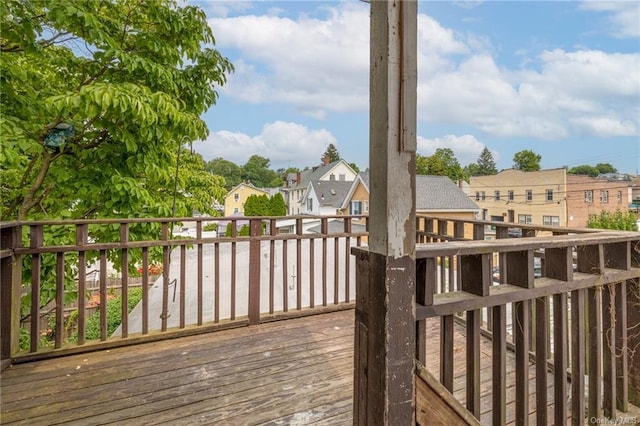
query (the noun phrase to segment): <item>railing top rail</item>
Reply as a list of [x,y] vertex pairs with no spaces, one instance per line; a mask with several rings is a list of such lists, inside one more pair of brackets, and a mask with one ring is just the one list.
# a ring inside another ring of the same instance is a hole
[[290,216],[220,216],[176,217],[154,218],[115,218],[93,219],[62,219],[44,220],[22,221],[0,222],[0,228],[7,228],[26,225],[43,225],[47,226],[56,225],[113,224],[150,223],[167,223],[190,222],[235,221],[260,220],[292,220],[301,219],[306,220],[337,219],[362,219],[368,217],[365,215],[333,215],[329,216],[295,215]]
[[540,231],[558,232],[578,234],[599,232],[598,230],[589,228],[574,228],[554,226],[547,226],[536,224],[527,224],[512,222],[506,222],[494,221],[471,219],[455,218],[418,213],[416,216],[420,218],[432,219],[453,222],[462,222],[466,223],[490,226],[500,228],[511,228],[528,229]]
[[438,256],[459,255],[469,255],[496,252],[509,252],[533,250],[548,248],[557,248],[573,246],[579,246],[616,243],[631,241],[640,241],[640,233],[629,231],[603,231],[586,234],[574,235],[562,235],[539,237],[486,240],[462,241],[455,241],[439,243],[416,244],[416,258],[429,258]]

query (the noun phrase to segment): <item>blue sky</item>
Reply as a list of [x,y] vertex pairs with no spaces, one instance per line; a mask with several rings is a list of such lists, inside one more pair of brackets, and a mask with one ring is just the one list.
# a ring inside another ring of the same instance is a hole
[[[419,1],[418,28],[418,153],[429,156],[439,147],[451,148],[463,167],[476,160],[485,146],[491,149],[499,169],[511,168],[514,153],[528,148],[542,156],[542,168],[610,163],[623,173],[640,173],[640,2],[633,0],[612,2],[538,1]],[[219,156],[241,165],[254,153],[270,158],[272,168],[313,166],[319,163],[321,155],[331,142],[336,145],[342,157],[363,169],[368,167],[369,5],[357,0],[341,1],[190,1],[205,9],[219,49],[236,66],[226,85],[218,89],[219,102],[203,116],[211,131],[208,139],[193,145],[208,160]]]

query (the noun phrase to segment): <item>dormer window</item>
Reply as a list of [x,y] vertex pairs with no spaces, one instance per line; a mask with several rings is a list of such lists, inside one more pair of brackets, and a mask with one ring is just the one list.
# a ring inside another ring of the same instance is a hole
[[333,174],[330,174],[329,180],[331,181],[335,181],[335,174],[331,173]]

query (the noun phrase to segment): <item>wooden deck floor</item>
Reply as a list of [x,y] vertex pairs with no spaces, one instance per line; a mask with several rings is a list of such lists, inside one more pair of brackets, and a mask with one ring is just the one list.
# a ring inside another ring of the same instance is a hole
[[[1,412],[0,423],[7,424],[49,425],[58,424],[81,425],[114,424],[136,425],[169,424],[277,425],[281,424],[348,425],[352,423],[353,338],[354,310],[345,311],[141,345],[12,366],[2,373],[0,386]],[[490,340],[482,339],[482,424],[491,423]],[[455,371],[454,394],[460,399],[464,397],[464,362],[463,327],[456,325]],[[508,352],[507,375],[507,421],[513,421],[514,403],[513,353]],[[429,351],[428,369],[437,376],[437,343]],[[531,414],[535,413],[535,397],[533,393],[530,399]],[[530,383],[535,391],[535,372],[532,366]],[[439,330],[438,321],[432,321],[434,333]]]

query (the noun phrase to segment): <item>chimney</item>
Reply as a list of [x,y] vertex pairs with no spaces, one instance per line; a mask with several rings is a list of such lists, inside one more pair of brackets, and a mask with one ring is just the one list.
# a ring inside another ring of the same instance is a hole
[[296,175],[296,184],[300,184],[301,182],[301,172],[298,171]]
[[326,165],[325,166],[329,164],[330,162],[330,160],[328,155],[324,155],[322,158],[322,165]]

